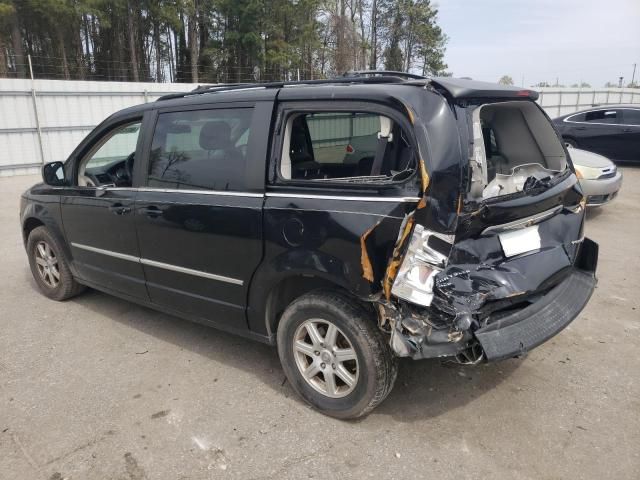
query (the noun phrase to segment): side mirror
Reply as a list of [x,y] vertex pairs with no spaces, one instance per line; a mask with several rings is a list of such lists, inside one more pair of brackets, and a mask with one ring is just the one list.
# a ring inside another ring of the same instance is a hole
[[54,186],[62,186],[66,185],[66,182],[63,162],[57,161],[56,162],[46,163],[42,168],[42,174],[43,180],[47,185]]

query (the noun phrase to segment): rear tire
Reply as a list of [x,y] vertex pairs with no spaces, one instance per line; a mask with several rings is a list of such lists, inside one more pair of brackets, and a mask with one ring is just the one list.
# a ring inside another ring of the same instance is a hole
[[341,419],[351,419],[366,415],[385,399],[392,389],[397,375],[398,362],[391,350],[385,337],[378,328],[373,314],[357,301],[340,292],[328,290],[318,290],[304,295],[292,302],[282,315],[277,332],[278,351],[285,375],[295,391],[312,406],[324,414]]
[[31,272],[41,292],[47,297],[57,301],[63,301],[81,293],[86,287],[80,284],[73,278],[66,255],[56,239],[43,225],[31,231],[27,241],[27,250]]

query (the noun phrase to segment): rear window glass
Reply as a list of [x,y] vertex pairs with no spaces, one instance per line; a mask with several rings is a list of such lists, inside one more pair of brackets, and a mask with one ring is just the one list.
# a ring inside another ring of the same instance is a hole
[[148,172],[148,186],[162,188],[185,189],[237,190],[245,187],[245,165],[252,113],[252,108],[240,108],[236,109],[220,109],[165,113],[159,115],[153,137]]
[[585,113],[581,113],[573,115],[572,115],[567,118],[566,120],[572,122],[584,122],[585,120]]

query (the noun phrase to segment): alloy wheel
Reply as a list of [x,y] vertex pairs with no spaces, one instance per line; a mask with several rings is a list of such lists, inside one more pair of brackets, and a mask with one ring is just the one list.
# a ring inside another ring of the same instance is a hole
[[58,260],[52,248],[45,241],[41,241],[36,244],[35,253],[35,260],[38,272],[42,280],[48,287],[53,288],[57,287],[60,281],[60,273],[58,264]]
[[297,366],[304,380],[313,388],[320,393],[331,398],[339,398],[344,397],[353,391],[357,384],[359,373],[358,362],[356,352],[349,340],[339,328],[329,321],[321,319],[310,319],[303,322],[296,330],[293,340],[293,349]]

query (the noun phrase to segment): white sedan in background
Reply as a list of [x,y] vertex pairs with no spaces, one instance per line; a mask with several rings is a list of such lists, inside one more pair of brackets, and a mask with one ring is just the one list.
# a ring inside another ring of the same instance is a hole
[[617,169],[616,165],[606,157],[587,151],[575,148],[568,148],[569,152],[582,188],[587,200],[587,206],[600,206],[605,204],[612,200],[617,196],[622,184],[622,174]]

